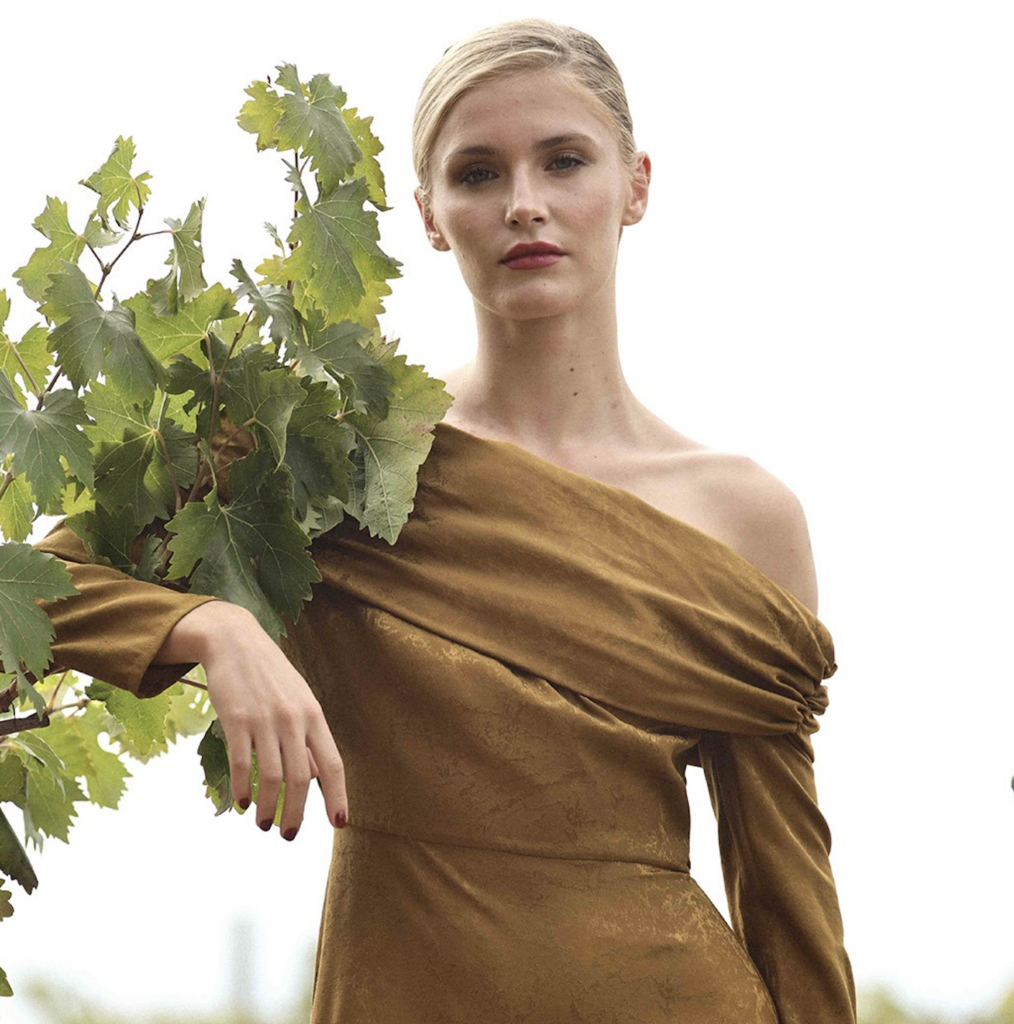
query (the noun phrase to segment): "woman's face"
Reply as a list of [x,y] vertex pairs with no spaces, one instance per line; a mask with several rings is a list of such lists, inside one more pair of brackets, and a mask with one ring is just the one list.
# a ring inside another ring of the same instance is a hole
[[454,252],[466,283],[478,305],[498,316],[521,320],[564,314],[613,288],[617,248],[622,226],[639,221],[646,205],[651,163],[641,153],[633,171],[623,163],[614,131],[598,104],[583,87],[559,72],[541,71],[520,74],[479,86],[467,92],[456,102],[433,144],[429,203],[419,205],[432,246]]

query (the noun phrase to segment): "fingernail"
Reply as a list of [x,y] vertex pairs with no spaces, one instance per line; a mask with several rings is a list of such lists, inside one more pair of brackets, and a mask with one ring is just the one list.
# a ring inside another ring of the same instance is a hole
[[291,841],[294,840],[298,832],[298,828],[291,828],[286,830],[282,837],[287,841]]
[[335,814],[335,825],[339,828],[345,828],[347,824],[347,817],[345,812],[340,810]]
[[245,797],[238,801],[238,806],[241,810],[245,811],[250,807],[251,801],[249,797]]
[[269,831],[273,823],[272,819],[265,819],[259,823],[259,828],[264,831]]

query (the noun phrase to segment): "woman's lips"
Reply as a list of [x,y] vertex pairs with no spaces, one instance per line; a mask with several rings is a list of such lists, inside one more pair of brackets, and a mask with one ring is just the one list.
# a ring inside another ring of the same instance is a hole
[[542,244],[520,244],[510,249],[501,262],[511,269],[520,270],[535,269],[551,265],[562,259],[566,253],[554,246]]

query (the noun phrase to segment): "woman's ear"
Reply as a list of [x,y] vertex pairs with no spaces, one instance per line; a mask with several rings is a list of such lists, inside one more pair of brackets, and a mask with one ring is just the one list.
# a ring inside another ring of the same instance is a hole
[[416,203],[423,221],[426,233],[431,245],[439,251],[449,251],[450,248],[434,221],[432,207],[428,198],[420,186],[415,189],[414,194]]
[[630,194],[623,221],[624,225],[634,224],[640,221],[646,211],[651,174],[651,162],[647,152],[639,151],[636,156],[636,163],[631,173]]

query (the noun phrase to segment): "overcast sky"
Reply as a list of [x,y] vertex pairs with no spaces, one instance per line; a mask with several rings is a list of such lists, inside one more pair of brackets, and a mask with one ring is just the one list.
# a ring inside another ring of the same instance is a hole
[[[647,218],[623,237],[619,304],[623,360],[635,394],[676,428],[711,446],[748,453],[794,488],[808,514],[821,589],[820,615],[835,637],[839,667],[817,745],[817,787],[834,836],[833,857],[853,965],[861,985],[884,980],[927,1008],[982,1006],[1014,979],[1014,792],[1014,689],[1009,668],[1011,541],[1009,486],[1014,196],[1014,14],[1006,2],[677,2],[664,20],[647,17],[643,5],[541,0],[538,14],[590,30],[609,49],[625,76],[639,145],[652,155],[654,174]],[[384,248],[405,264],[384,325],[410,356],[438,373],[467,360],[474,332],[470,302],[451,257],[428,249],[411,198],[410,117],[424,75],[450,42],[485,24],[533,13],[526,3],[324,4],[100,3],[25,5],[5,12],[1,43],[7,80],[0,166],[0,288],[42,240],[29,227],[50,194],[64,198],[81,221],[93,195],[75,184],[102,164],[118,134],[133,134],[141,167],[153,173],[149,220],[184,216],[192,201],[205,195],[206,278],[225,281],[234,256],[252,267],[270,250],[263,221],[284,222],[290,201],[277,155],[260,153],[234,122],[247,83],[286,61],[339,82],[382,137],[392,211],[380,217]],[[67,848],[52,839],[37,862],[41,885],[31,897],[15,892],[16,917],[0,926],[0,960],[16,987],[42,973],[123,1008],[211,1006],[227,1000],[230,931],[240,918],[253,923],[256,1004],[276,1006],[307,980],[329,851],[329,832],[319,800],[294,845],[259,833],[250,817],[213,819],[192,748],[138,771],[119,812],[85,810]],[[723,905],[710,812],[700,784],[695,787],[694,873]],[[122,299],[157,272],[165,253],[153,239],[113,284]],[[24,1000],[0,1006],[9,1024],[38,1024]],[[11,324],[27,328],[33,311],[18,292]]]

